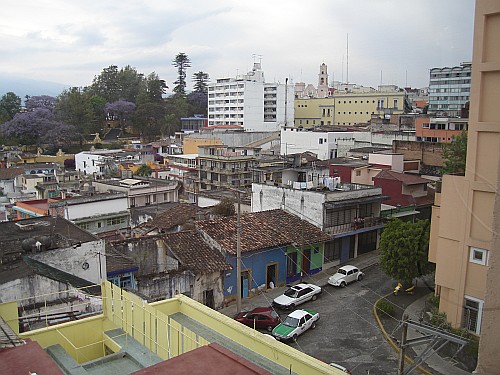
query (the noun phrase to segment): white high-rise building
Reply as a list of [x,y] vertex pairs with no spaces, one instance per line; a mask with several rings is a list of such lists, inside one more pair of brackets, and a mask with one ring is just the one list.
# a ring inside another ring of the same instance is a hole
[[283,83],[266,83],[260,62],[255,62],[252,71],[244,75],[233,78],[227,78],[217,79],[215,83],[210,83],[208,89],[208,126],[223,125],[238,125],[243,127],[245,131],[276,131],[287,125],[294,125],[294,89],[293,84],[287,82]]

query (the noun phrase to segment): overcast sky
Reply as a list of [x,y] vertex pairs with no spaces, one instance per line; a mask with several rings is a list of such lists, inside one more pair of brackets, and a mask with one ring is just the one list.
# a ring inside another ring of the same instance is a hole
[[417,87],[428,86],[429,68],[457,65],[472,58],[474,0],[300,0],[142,0],[70,0],[29,0],[4,2],[0,24],[0,73],[62,83],[71,86],[87,86],[102,69],[110,65],[131,65],[144,75],[154,71],[172,88],[177,73],[171,62],[177,53],[184,52],[191,58],[192,66],[187,72],[189,81],[194,72],[206,71],[212,80],[234,76],[251,70],[255,55],[260,55],[267,82],[284,82],[286,76],[293,82],[317,83],[319,64],[326,62],[331,79],[347,81],[347,64],[349,82],[375,87],[381,83]]

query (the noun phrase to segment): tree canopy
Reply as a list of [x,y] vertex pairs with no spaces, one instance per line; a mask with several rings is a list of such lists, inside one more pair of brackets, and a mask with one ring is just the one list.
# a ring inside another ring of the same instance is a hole
[[458,174],[465,173],[466,164],[467,148],[467,132],[464,130],[459,136],[453,137],[451,143],[447,143],[443,145],[443,153],[442,155],[444,160],[443,163],[442,174]]
[[151,176],[151,175],[153,171],[151,167],[145,164],[142,164],[137,170],[135,174],[138,176],[142,176],[147,177]]
[[233,216],[235,215],[235,211],[234,202],[232,199],[228,198],[223,198],[218,204],[213,207],[212,212],[217,215],[226,216]]
[[74,126],[66,124],[57,120],[54,114],[50,109],[42,107],[37,107],[27,112],[17,113],[13,119],[1,125],[0,129],[3,134],[8,137],[14,137],[18,139],[21,144],[39,146],[43,143],[47,143],[57,147],[68,146],[71,142],[79,137],[77,132]]
[[176,85],[173,89],[174,93],[178,95],[184,96],[186,93],[186,70],[191,66],[191,62],[188,56],[185,53],[181,52],[177,54],[172,62],[173,66],[177,68],[177,80],[173,83]]
[[405,222],[398,219],[392,219],[385,227],[382,233],[380,243],[380,264],[381,268],[386,275],[406,284],[411,283],[414,278],[425,275],[433,271],[433,265],[428,261],[428,255],[430,224],[428,220],[419,220],[414,223],[410,222]]
[[0,98],[0,123],[7,121],[12,120],[16,113],[20,112],[21,108],[21,98],[12,92],[8,92]]
[[193,90],[194,92],[206,94],[208,93],[208,87],[209,77],[208,73],[202,72],[204,71],[200,71],[193,74],[193,78],[192,78],[194,83]]

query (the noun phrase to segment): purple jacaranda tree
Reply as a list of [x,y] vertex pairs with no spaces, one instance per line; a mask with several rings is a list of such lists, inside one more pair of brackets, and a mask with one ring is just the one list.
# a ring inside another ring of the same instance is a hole
[[78,137],[78,134],[73,126],[57,121],[53,113],[50,109],[42,107],[36,107],[29,111],[16,114],[13,119],[1,125],[0,130],[6,137],[17,137],[22,144],[39,146],[43,143],[47,143],[59,146],[70,143],[69,141]]
[[54,97],[46,95],[42,95],[40,96],[32,96],[27,99],[25,105],[26,105],[26,109],[27,111],[31,111],[37,108],[45,108],[53,112],[55,108],[57,99]]
[[104,111],[107,118],[115,120],[119,120],[121,128],[125,123],[130,117],[133,112],[134,112],[136,107],[134,103],[123,100],[119,100],[114,102],[106,104]]

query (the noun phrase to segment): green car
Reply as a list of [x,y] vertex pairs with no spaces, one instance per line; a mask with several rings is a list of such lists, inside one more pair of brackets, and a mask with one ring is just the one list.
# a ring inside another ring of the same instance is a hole
[[316,323],[320,317],[319,313],[311,310],[300,310],[300,309],[292,312],[284,319],[282,323],[277,326],[273,329],[272,334],[276,339],[281,341],[296,340],[298,336],[310,328],[315,329]]

